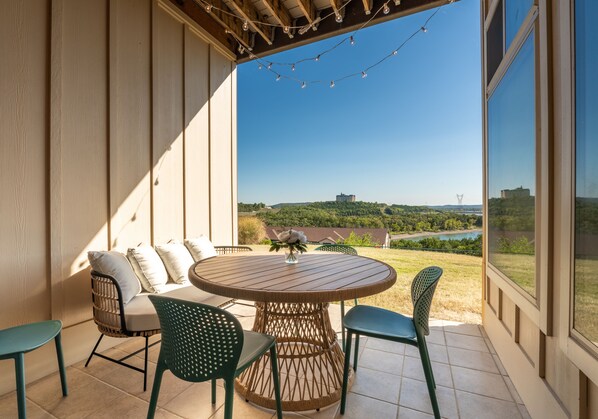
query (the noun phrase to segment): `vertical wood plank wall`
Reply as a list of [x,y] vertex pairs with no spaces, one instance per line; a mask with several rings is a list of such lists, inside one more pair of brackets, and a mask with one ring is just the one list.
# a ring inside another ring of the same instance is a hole
[[[0,0],[0,193],[0,328],[52,318],[64,321],[67,362],[74,362],[86,356],[97,336],[91,318],[91,300],[87,250],[124,249],[143,243],[154,244],[206,234],[217,244],[229,245],[236,242],[233,216],[236,212],[236,155],[236,135],[232,121],[236,104],[235,64],[225,50],[210,42],[201,29],[160,0]],[[28,361],[28,379],[34,379],[56,368],[53,355],[42,352]],[[13,389],[12,365],[0,363],[0,394]]]

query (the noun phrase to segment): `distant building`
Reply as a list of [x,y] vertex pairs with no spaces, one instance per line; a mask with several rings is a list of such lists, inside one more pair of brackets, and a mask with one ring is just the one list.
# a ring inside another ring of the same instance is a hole
[[307,237],[309,243],[316,244],[337,244],[348,238],[353,231],[355,235],[362,236],[365,234],[370,234],[374,243],[384,248],[390,247],[390,236],[387,229],[381,228],[346,228],[324,227],[266,227],[266,231],[267,235],[270,240],[276,240],[278,234],[290,228],[304,232]]
[[356,198],[356,196],[354,195],[346,195],[342,193],[341,194],[336,196],[336,202],[355,202]]
[[521,187],[514,189],[509,189],[501,190],[501,198],[503,199],[518,198],[526,198],[530,197],[530,189],[525,188],[525,190],[521,185]]

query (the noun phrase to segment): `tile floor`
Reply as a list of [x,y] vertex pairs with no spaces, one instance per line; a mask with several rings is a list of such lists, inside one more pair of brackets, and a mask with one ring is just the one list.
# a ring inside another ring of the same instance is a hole
[[[476,419],[483,418],[529,418],[527,411],[481,326],[436,320],[431,322],[431,332],[428,343],[437,385],[437,392],[442,416],[448,418]],[[67,369],[70,396],[61,398],[59,378],[56,373],[27,386],[27,406],[29,418],[146,418],[153,373],[159,350],[158,345],[150,349],[150,372],[148,378],[148,391],[143,392],[141,374],[95,357],[86,369],[81,362]],[[409,419],[432,418],[432,411],[417,349],[400,344],[362,338],[359,369],[348,397],[346,419],[376,418]],[[191,384],[178,379],[168,372],[164,376],[156,418],[223,418],[224,390],[219,385],[216,406],[210,405],[210,383]],[[275,418],[274,412],[255,407],[236,396],[234,404],[234,418]],[[340,417],[338,403],[318,412],[284,413],[287,418],[314,418],[331,419]],[[0,397],[0,418],[17,417],[15,392]],[[236,304],[230,310],[236,314],[244,327],[250,328],[253,322],[254,308]],[[106,352],[121,357],[141,346],[141,339],[132,339]],[[338,306],[332,305],[330,311],[334,328],[339,331],[340,313]],[[142,367],[143,359],[139,355],[131,358],[131,362]]]

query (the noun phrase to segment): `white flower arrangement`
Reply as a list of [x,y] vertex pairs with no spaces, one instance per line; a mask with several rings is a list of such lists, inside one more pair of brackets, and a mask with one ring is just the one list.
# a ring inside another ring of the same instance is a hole
[[277,234],[278,241],[273,241],[270,248],[270,252],[275,250],[277,252],[281,249],[288,249],[291,254],[295,252],[302,253],[307,251],[307,238],[304,232],[291,229],[287,230],[280,233],[281,234]]

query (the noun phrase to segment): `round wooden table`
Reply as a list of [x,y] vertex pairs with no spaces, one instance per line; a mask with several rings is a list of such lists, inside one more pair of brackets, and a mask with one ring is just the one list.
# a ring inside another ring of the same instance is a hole
[[[190,269],[190,281],[199,288],[218,295],[255,301],[256,313],[253,330],[276,336],[279,364],[282,402],[283,410],[296,411],[318,409],[340,400],[342,383],[344,355],[331,324],[328,312],[329,302],[359,298],[379,293],[391,287],[396,282],[396,271],[385,263],[364,257],[324,252],[302,254],[297,265],[286,264],[282,253],[267,254],[248,252],[210,258],[199,262]],[[236,383],[236,388],[247,400],[270,409],[275,409],[274,393],[269,366],[269,355],[265,355],[240,375]]]

